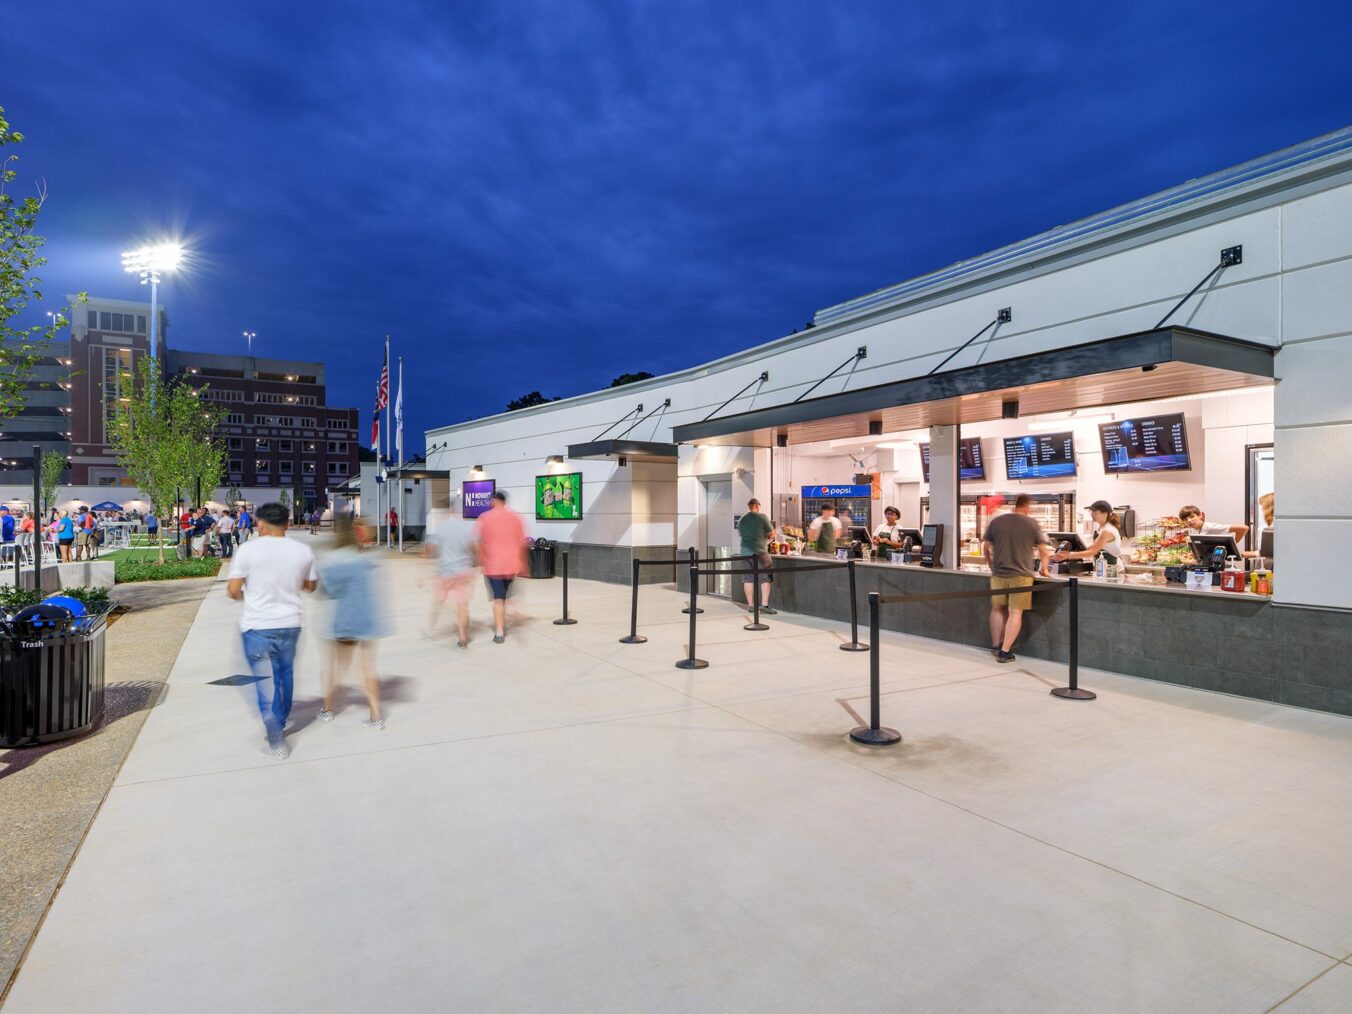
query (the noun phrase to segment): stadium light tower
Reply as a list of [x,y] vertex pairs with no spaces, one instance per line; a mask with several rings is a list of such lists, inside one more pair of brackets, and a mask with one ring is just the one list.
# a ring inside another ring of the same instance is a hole
[[163,272],[172,271],[180,265],[184,256],[184,250],[180,244],[173,242],[145,245],[123,253],[122,262],[125,272],[139,275],[141,284],[149,284],[151,288],[151,314],[149,338],[151,356],[157,355],[157,289]]

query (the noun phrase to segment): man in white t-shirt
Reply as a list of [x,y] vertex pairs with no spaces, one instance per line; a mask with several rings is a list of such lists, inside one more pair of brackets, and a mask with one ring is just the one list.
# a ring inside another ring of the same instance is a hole
[[233,549],[234,518],[229,510],[223,510],[216,522],[215,529],[223,558],[231,558]]
[[[241,546],[233,557],[227,591],[230,598],[244,602],[240,622],[244,651],[253,675],[257,678],[258,705],[269,743],[263,753],[279,760],[288,757],[283,732],[292,704],[294,659],[302,622],[302,592],[313,591],[318,583],[314,555],[306,543],[286,538],[290,512],[282,504],[270,503],[260,506],[255,514],[259,537]],[[264,664],[271,672],[270,695]]]

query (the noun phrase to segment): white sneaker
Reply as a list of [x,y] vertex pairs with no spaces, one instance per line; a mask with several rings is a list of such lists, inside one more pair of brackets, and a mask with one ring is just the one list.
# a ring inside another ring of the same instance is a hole
[[332,722],[336,715],[330,710],[322,710],[318,714],[319,721],[328,722]]
[[270,745],[262,747],[262,752],[264,756],[279,760],[286,759],[289,755],[289,749],[284,745],[280,745],[275,747]]
[[360,723],[365,727],[375,730],[381,730],[385,729],[385,723],[383,719],[374,719],[368,718]]

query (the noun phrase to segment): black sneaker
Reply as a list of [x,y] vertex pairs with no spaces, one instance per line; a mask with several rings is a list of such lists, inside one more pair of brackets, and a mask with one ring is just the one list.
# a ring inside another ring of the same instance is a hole
[[760,613],[768,615],[777,615],[777,610],[772,607],[768,606],[762,606],[760,609]]
[[1002,663],[1008,663],[1016,661],[1016,656],[1011,652],[999,650],[996,655],[997,662]]
[[993,655],[998,656],[1002,649],[1000,645],[994,645],[990,647],[990,651]]

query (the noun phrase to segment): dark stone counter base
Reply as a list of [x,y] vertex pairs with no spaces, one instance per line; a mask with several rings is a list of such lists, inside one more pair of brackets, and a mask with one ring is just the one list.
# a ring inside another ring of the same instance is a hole
[[[570,578],[601,581],[629,585],[632,578],[632,561],[636,558],[644,560],[675,560],[676,551],[674,546],[627,547],[577,543],[558,543],[558,554],[566,550],[569,554]],[[667,567],[656,566],[640,568],[640,584],[670,583],[673,579],[673,570]],[[558,574],[561,567],[561,557],[556,553],[555,569]]]

